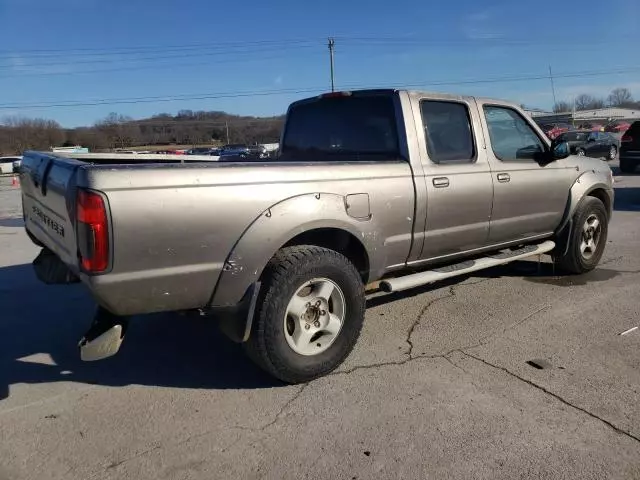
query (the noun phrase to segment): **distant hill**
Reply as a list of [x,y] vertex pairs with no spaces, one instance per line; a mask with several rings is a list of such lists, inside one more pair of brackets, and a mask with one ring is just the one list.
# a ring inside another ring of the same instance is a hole
[[94,151],[116,148],[129,148],[139,146],[168,145],[215,145],[227,143],[278,143],[285,115],[270,117],[239,116],[217,111],[201,111],[181,110],[176,115],[160,114],[147,118],[135,120],[129,117],[113,113],[90,127],[82,127],[71,129],[64,129],[56,122],[49,120],[21,118],[6,118],[0,124],[0,154],[17,154],[29,149],[47,150],[53,146],[82,145]]

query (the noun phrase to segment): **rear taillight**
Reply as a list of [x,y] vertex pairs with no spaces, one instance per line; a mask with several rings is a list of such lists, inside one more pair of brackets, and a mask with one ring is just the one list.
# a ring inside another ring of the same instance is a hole
[[77,231],[79,254],[82,267],[87,273],[99,273],[105,271],[109,264],[109,237],[106,207],[102,196],[94,192],[79,190],[77,196]]
[[626,134],[621,137],[621,142],[627,143],[625,142],[631,142],[633,141],[633,137],[630,135]]

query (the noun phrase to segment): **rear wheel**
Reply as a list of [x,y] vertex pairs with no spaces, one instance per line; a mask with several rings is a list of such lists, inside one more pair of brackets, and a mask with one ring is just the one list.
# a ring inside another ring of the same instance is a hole
[[568,273],[579,274],[588,272],[594,269],[600,261],[606,245],[608,230],[608,221],[606,209],[602,201],[594,197],[585,197],[574,214],[572,230],[569,235],[567,253],[560,255],[556,255],[555,260],[561,269]]
[[269,263],[263,276],[263,286],[250,338],[244,345],[249,357],[262,368],[275,377],[288,383],[302,383],[329,373],[341,364],[351,351],[359,336],[364,319],[365,305],[364,287],[358,271],[348,259],[339,253],[328,249],[314,246],[295,246],[281,249]]

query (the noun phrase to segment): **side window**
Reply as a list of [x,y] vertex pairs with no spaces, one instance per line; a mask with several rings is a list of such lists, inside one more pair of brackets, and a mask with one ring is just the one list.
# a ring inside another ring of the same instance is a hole
[[506,107],[494,106],[484,106],[484,112],[488,128],[491,143],[494,154],[499,160],[506,161],[533,160],[546,150],[545,145],[528,123],[517,111]]
[[468,109],[465,104],[455,102],[426,100],[421,102],[421,111],[427,148],[430,159],[435,163],[470,163],[476,160],[476,152]]

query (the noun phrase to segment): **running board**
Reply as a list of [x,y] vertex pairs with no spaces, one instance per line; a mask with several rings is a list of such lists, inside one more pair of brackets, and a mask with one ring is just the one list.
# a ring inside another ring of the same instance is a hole
[[386,292],[395,292],[409,289],[450,278],[501,265],[549,252],[555,248],[555,243],[552,241],[546,241],[536,245],[530,245],[514,250],[503,250],[499,252],[495,252],[486,256],[472,260],[467,260],[460,263],[399,277],[386,279],[380,282],[380,288]]

